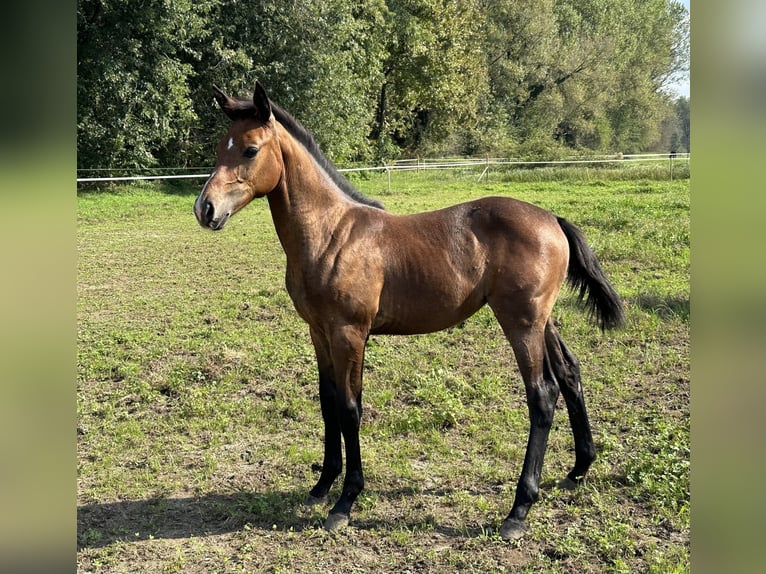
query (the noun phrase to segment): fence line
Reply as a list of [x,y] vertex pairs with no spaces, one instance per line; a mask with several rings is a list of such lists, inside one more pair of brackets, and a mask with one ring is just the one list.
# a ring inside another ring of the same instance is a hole
[[[564,165],[649,162],[670,161],[672,170],[673,160],[690,160],[690,153],[658,154],[627,154],[619,156],[596,156],[590,159],[581,158],[564,160],[538,160],[534,161],[499,158],[422,158],[397,160],[388,165],[338,169],[339,172],[347,173],[369,171],[385,171],[390,175],[390,171],[414,171],[436,169],[449,169],[473,167],[485,167],[478,180],[480,180],[492,166],[521,166]],[[212,174],[209,170],[207,173],[178,175],[127,176],[109,177],[79,177],[75,180],[79,183],[175,179],[207,178]],[[77,171],[108,171],[109,168],[96,168]],[[211,169],[210,168],[175,168],[180,170],[185,169]],[[174,168],[152,168],[159,170],[170,170]]]

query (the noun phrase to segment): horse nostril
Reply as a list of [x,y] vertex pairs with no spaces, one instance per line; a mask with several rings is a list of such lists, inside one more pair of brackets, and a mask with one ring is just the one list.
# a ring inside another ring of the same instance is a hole
[[214,207],[209,200],[205,200],[203,207],[203,217],[206,222],[211,222],[213,218],[214,214]]

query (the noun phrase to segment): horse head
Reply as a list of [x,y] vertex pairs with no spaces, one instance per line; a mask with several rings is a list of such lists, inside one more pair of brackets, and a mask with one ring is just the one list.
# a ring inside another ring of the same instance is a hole
[[252,200],[266,195],[277,187],[282,177],[283,163],[275,121],[270,102],[265,89],[257,82],[252,100],[235,99],[228,96],[217,87],[213,85],[213,95],[223,111],[232,121],[228,130],[217,145],[215,167],[195,203],[194,212],[199,224],[214,230],[222,229],[231,216],[243,208]]

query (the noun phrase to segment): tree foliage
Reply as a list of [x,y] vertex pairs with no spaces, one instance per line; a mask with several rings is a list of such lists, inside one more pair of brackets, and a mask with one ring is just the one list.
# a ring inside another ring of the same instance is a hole
[[480,101],[488,86],[481,36],[475,23],[483,17],[476,2],[445,2],[441,0],[389,0],[385,32],[385,57],[383,61],[383,77],[378,92],[375,122],[372,127],[371,136],[382,153],[399,148],[416,151],[428,143],[438,142],[465,125],[470,125],[476,121]]
[[200,56],[194,45],[212,34],[204,25],[211,2],[186,0],[148,0],[138,3],[109,0],[78,1],[78,165],[90,167],[145,167],[159,164],[182,165],[189,159],[188,147],[190,130],[197,118],[190,94],[190,83]]
[[409,0],[256,0],[78,0],[78,168],[93,168],[210,165],[213,140],[226,124],[211,100],[212,83],[236,95],[249,94],[258,78],[268,87],[270,95],[310,128],[330,157],[343,161],[389,158],[404,153],[494,153],[547,156],[572,149],[634,152],[657,144],[672,105],[664,88],[688,67],[688,13],[676,0]]
[[675,103],[674,110],[678,125],[677,148],[670,147],[670,151],[675,152],[690,152],[690,102],[688,98],[681,97]]

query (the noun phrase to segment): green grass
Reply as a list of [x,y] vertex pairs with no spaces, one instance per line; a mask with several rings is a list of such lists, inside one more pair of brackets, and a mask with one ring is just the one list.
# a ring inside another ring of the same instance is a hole
[[362,446],[367,485],[352,514],[352,527],[337,535],[321,530],[325,509],[303,508],[300,503],[318,475],[322,435],[313,352],[307,332],[284,290],[284,259],[265,202],[254,202],[217,235],[200,229],[190,211],[197,190],[190,185],[118,187],[78,194],[78,569],[83,572],[314,572],[328,569],[349,572],[689,572],[689,181],[596,179],[581,169],[566,181],[512,181],[495,172],[477,184],[477,173],[435,172],[393,174],[390,192],[385,174],[354,178],[358,186],[398,214],[436,208],[483,195],[509,195],[536,203],[572,221],[583,230],[627,305],[627,328],[601,335],[566,293],[553,311],[563,336],[581,361],[585,391],[599,455],[584,486],[572,493],[554,488],[573,463],[573,448],[564,403],[560,400],[543,472],[541,497],[528,516],[529,535],[519,543],[502,543],[495,531],[510,507],[524,454],[528,421],[522,387],[511,351],[490,311],[484,309],[461,326],[428,336],[372,338],[367,351]]

